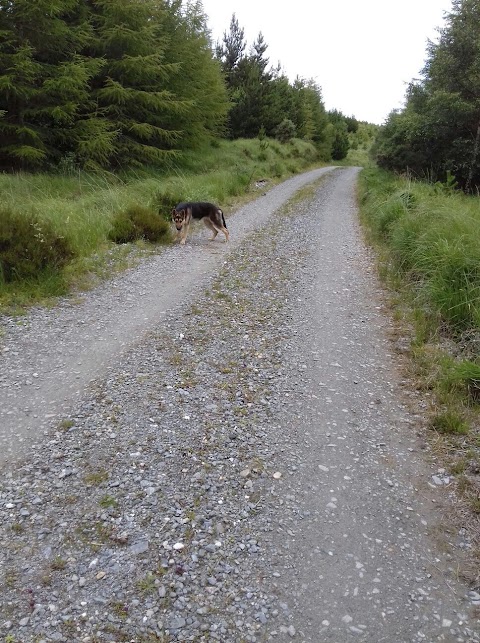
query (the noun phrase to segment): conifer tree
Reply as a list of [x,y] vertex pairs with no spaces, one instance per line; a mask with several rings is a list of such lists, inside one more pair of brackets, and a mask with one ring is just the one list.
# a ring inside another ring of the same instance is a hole
[[297,77],[293,85],[295,92],[295,116],[292,120],[296,124],[298,135],[302,138],[312,141],[316,146],[319,152],[320,156],[326,160],[331,158],[332,147],[335,134],[333,125],[329,122],[322,99],[321,89],[313,79],[306,80],[302,78]]
[[[175,64],[164,63],[165,43],[162,39],[162,24],[166,17],[164,5],[154,0],[97,0],[91,0],[95,33],[94,55],[105,59],[105,63],[100,74],[95,77],[93,85],[93,95],[98,104],[99,112],[116,134],[111,150],[105,150],[115,165],[154,164],[163,161],[170,153],[181,134],[179,130],[166,124],[174,114],[180,114],[188,109],[188,102],[177,99],[169,89],[168,81],[176,69]],[[90,153],[90,147],[98,145],[98,141],[84,140],[85,152]]]
[[221,61],[223,71],[225,75],[227,86],[231,89],[235,87],[235,73],[240,62],[243,58],[246,45],[244,33],[244,29],[240,27],[234,12],[230,22],[230,32],[224,32],[222,43],[217,43],[216,48],[216,58]]
[[193,0],[184,6],[180,0],[176,0],[167,7],[168,18],[164,25],[165,31],[165,60],[176,65],[176,70],[169,79],[169,88],[176,97],[183,102],[187,109],[168,115],[165,122],[181,130],[182,134],[177,144],[182,148],[197,147],[209,138],[223,135],[226,118],[230,104],[219,61],[213,57],[211,40],[201,0]]
[[0,121],[0,166],[13,168],[20,167],[27,169],[43,165],[58,153],[57,144],[66,138],[62,133],[62,129],[73,121],[88,93],[88,79],[94,71],[94,66],[76,54],[85,44],[90,36],[88,24],[76,11],[79,0],[35,0],[0,0],[0,110],[4,110],[4,116]]
[[409,85],[404,110],[392,112],[378,135],[373,151],[379,165],[386,168],[401,171],[407,170],[419,176],[442,181],[453,175],[463,189],[473,191],[480,187],[480,2],[476,0],[453,0],[451,13],[445,16],[445,26],[441,29],[439,41],[428,46],[428,57],[423,72],[424,78]]

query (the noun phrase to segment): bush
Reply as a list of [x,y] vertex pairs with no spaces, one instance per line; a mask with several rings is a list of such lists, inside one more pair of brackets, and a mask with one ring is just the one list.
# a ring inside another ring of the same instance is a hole
[[5,208],[0,211],[0,280],[5,283],[22,280],[35,278],[47,271],[57,271],[74,257],[74,253],[68,240],[57,233],[50,222],[40,220],[33,214],[25,215]]
[[286,143],[296,136],[296,128],[294,123],[290,119],[284,118],[278,126],[276,130],[276,138],[282,143]]
[[151,202],[152,208],[156,211],[166,220],[170,221],[172,209],[179,203],[186,200],[174,187],[166,187],[155,194]]
[[150,209],[139,205],[134,205],[116,215],[112,222],[112,228],[108,235],[109,239],[117,243],[126,243],[141,239],[151,242],[156,242],[165,241],[169,238],[170,230],[169,224],[165,219]]
[[112,219],[112,228],[108,234],[108,238],[118,244],[132,242],[139,238],[140,238],[133,222],[127,212],[120,212]]

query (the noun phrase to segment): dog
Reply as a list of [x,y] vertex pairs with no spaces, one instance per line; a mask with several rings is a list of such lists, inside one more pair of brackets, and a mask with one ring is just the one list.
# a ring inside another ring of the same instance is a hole
[[203,220],[205,225],[214,233],[210,240],[213,241],[221,230],[225,236],[225,242],[229,242],[229,234],[226,224],[223,211],[213,203],[207,202],[180,202],[172,211],[172,220],[175,225],[177,232],[177,236],[180,240],[180,245],[185,245],[189,227],[192,219],[199,220]]

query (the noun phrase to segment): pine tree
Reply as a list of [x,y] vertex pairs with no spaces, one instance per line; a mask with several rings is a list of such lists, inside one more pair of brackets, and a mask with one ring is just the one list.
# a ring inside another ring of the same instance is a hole
[[182,132],[181,139],[177,142],[182,149],[198,146],[210,138],[223,135],[227,113],[230,106],[227,91],[219,61],[213,57],[210,35],[202,5],[199,0],[192,1],[183,6],[181,0],[177,0],[167,7],[168,18],[165,24],[165,60],[177,65],[177,71],[169,78],[169,90],[188,107],[185,111],[171,114],[171,118],[165,121]]
[[326,160],[331,158],[331,153],[333,141],[335,135],[334,128],[328,120],[322,98],[321,89],[313,79],[307,80],[297,77],[293,85],[294,93],[294,116],[293,121],[296,125],[298,136],[311,141],[315,144],[319,152],[320,156]]
[[[229,114],[228,123],[229,135],[233,138],[245,137],[249,138],[256,137],[263,126],[266,118],[269,92],[269,84],[272,79],[272,74],[267,69],[269,61],[265,54],[268,47],[261,32],[251,47],[249,53],[245,56],[246,42],[244,38],[244,30],[240,27],[234,13],[230,23],[230,32],[225,32],[223,38],[223,44],[217,44],[217,56],[221,62],[232,104]],[[279,125],[276,121],[275,127]]]
[[56,151],[56,142],[53,128],[58,126],[60,139],[64,138],[60,133],[63,125],[68,122],[80,107],[88,91],[89,64],[76,55],[76,51],[83,47],[89,36],[89,26],[82,20],[76,20],[76,7],[79,0],[37,0],[33,2],[26,0],[0,0],[0,110],[6,112],[0,122],[0,164],[4,167],[15,167],[29,168],[41,166],[52,159]]
[[217,43],[216,48],[216,57],[221,62],[222,70],[225,75],[227,85],[230,90],[236,87],[235,78],[235,73],[242,58],[243,60],[246,43],[244,33],[244,29],[240,28],[235,12],[230,20],[230,32],[224,32],[223,39],[223,43]]
[[[100,117],[108,123],[105,134],[115,131],[115,138],[111,140],[111,149],[106,149],[105,153],[114,165],[131,165],[158,164],[171,154],[182,132],[171,126],[172,115],[180,114],[188,109],[188,102],[176,99],[168,85],[169,78],[176,70],[176,65],[164,62],[165,46],[163,24],[166,18],[165,6],[155,0],[98,0],[91,0],[95,33],[94,56],[104,58],[105,64],[93,82],[93,97],[97,101]],[[83,139],[85,155],[94,154],[98,141]]]

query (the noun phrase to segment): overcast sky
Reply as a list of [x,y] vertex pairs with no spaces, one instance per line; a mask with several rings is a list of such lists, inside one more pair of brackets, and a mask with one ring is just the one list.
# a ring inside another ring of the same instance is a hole
[[381,124],[391,110],[402,106],[407,85],[413,78],[417,78],[426,58],[427,39],[437,40],[436,28],[444,25],[443,16],[453,8],[450,0],[297,0],[282,2],[271,0],[202,0],[214,43],[222,37],[224,32],[229,30],[231,16],[234,12],[242,28],[249,47],[261,31],[268,46],[266,54],[274,67],[279,61],[291,82],[297,75],[306,79],[313,78],[321,87],[326,109],[337,109],[360,120]]

